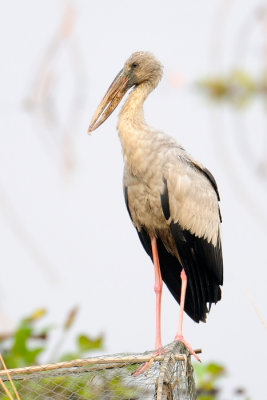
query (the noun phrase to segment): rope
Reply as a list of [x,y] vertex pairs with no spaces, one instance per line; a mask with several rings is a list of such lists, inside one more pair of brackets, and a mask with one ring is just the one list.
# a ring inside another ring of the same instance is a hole
[[[84,359],[77,359],[65,362],[61,362],[57,363],[40,365],[21,368],[10,369],[6,370],[0,370],[0,376],[5,376],[9,373],[11,375],[23,374],[27,374],[37,372],[49,371],[66,368],[72,368],[79,367],[96,364],[122,364],[126,363],[131,364],[136,364],[148,362],[152,359],[152,353],[145,355],[130,355],[118,357],[118,355],[116,358],[111,356],[105,357],[99,357]],[[158,355],[153,357],[153,361],[164,361],[166,355]],[[177,361],[184,361],[184,354],[176,354],[173,358]],[[202,351],[198,349],[194,352],[199,353]]]

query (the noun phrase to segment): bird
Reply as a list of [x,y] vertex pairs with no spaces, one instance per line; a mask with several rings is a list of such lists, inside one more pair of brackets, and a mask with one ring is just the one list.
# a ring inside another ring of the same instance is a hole
[[156,330],[155,351],[162,349],[161,328],[161,307],[162,287],[164,282],[174,298],[180,304],[177,334],[173,339],[183,342],[191,354],[200,360],[189,343],[183,337],[183,317],[184,311],[195,323],[205,322],[212,305],[221,299],[221,287],[223,283],[223,261],[220,229],[222,220],[219,204],[220,198],[216,182],[210,171],[197,161],[179,144],[170,136],[148,125],[144,119],[143,104],[147,97],[157,86],[163,75],[163,65],[148,51],[139,51],[133,53],[126,61],[124,65],[111,84],[93,116],[88,131],[90,133],[100,126],[113,112],[127,92],[131,90],[119,114],[117,128],[121,143],[124,162],[123,189],[127,210],[144,249],[153,262],[155,273],[154,289],[156,296]]

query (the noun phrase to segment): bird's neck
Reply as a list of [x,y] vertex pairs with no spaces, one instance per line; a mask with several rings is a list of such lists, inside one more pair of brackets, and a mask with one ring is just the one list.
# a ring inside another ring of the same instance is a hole
[[150,83],[146,82],[139,85],[134,88],[130,93],[124,104],[120,113],[118,124],[118,128],[120,135],[122,130],[124,132],[124,125],[130,123],[133,127],[137,126],[139,127],[144,124],[146,124],[144,119],[143,112],[143,104],[149,93],[154,89]]
[[152,85],[146,82],[135,87],[130,93],[124,104],[120,113],[117,127],[118,129],[124,156],[124,161],[128,168],[135,170],[141,167],[140,163],[140,159],[147,159],[146,154],[149,150],[147,144],[147,140],[153,140],[152,135],[151,128],[146,124],[143,113],[143,104],[148,95],[154,88]]

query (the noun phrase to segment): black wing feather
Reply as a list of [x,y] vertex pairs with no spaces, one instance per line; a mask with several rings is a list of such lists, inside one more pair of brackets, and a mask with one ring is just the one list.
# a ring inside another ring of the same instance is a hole
[[[194,167],[206,177],[209,181],[211,185],[216,193],[218,201],[220,201],[220,197],[216,181],[214,177],[210,171],[206,168],[202,168],[201,166],[194,162],[191,162]],[[221,222],[222,222],[222,218],[219,205],[218,206],[218,210],[220,221]]]
[[218,201],[220,201],[220,197],[217,184],[215,179],[213,175],[207,168],[203,168],[195,162],[191,161],[192,165],[199,171],[204,175],[205,175],[207,179],[208,179],[217,195]]
[[160,197],[161,197],[161,204],[163,213],[166,220],[168,220],[170,217],[169,197],[168,194],[167,182],[165,178],[163,180],[164,186],[164,190]]
[[[185,303],[185,310],[191,318],[197,322],[206,320],[206,315],[210,308],[211,303],[215,303],[221,299],[221,291],[220,286],[223,282],[223,266],[221,245],[219,236],[216,246],[204,239],[196,236],[188,230],[182,229],[180,225],[172,221],[170,224],[170,229],[180,258],[184,269],[188,278],[188,284]],[[161,199],[163,214],[166,215],[166,204],[168,197],[167,183],[164,179],[164,190]],[[214,179],[213,187],[218,196],[216,183]],[[188,305],[189,297],[192,304]],[[209,309],[206,305],[209,304]],[[211,173],[209,179],[211,180]]]

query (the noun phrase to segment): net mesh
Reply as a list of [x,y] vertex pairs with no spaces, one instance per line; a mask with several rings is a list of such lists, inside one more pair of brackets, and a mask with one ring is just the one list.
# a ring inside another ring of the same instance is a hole
[[[14,384],[22,400],[39,400],[52,399],[61,400],[65,399],[76,400],[87,400],[91,399],[112,400],[122,399],[127,400],[147,399],[168,400],[196,400],[196,394],[190,355],[182,343],[175,342],[165,348],[163,354],[155,356],[150,352],[139,354],[120,354],[104,357],[89,358],[85,360],[75,360],[69,363],[61,363],[22,369],[9,370]],[[5,371],[0,371],[0,376],[11,393],[14,394]],[[142,373],[134,374],[144,361],[148,361],[147,367]],[[9,399],[4,391],[0,388],[0,400]]]

